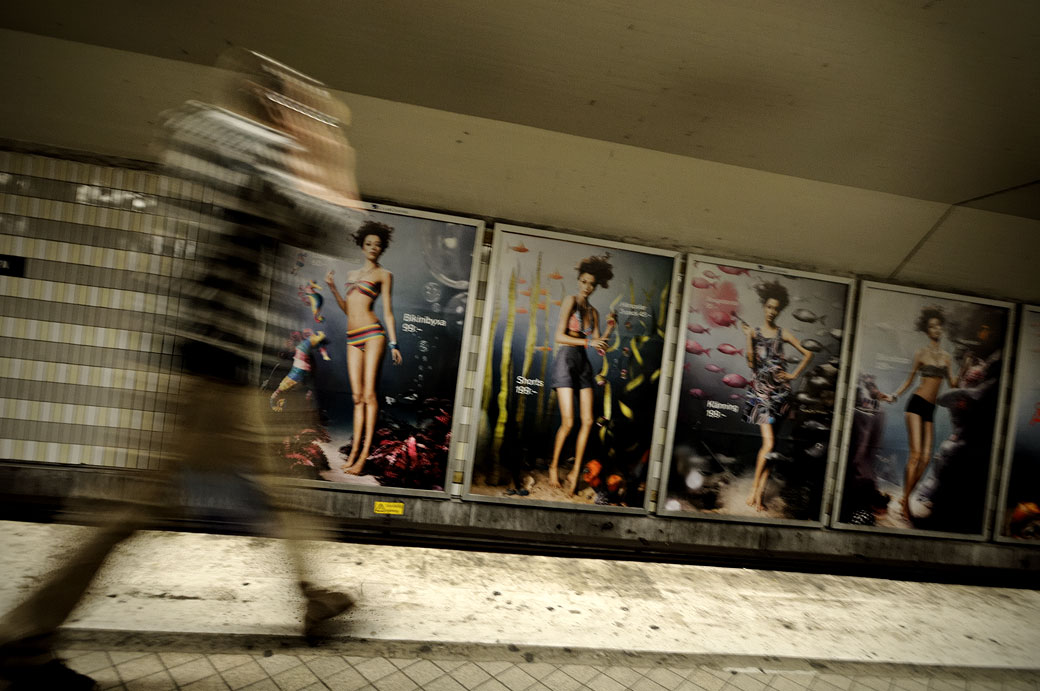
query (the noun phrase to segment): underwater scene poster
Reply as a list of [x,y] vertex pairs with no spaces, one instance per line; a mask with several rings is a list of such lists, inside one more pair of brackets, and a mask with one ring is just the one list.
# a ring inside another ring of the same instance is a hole
[[456,413],[456,392],[473,276],[478,265],[473,252],[483,234],[483,222],[392,207],[371,205],[367,219],[349,241],[346,256],[329,256],[285,247],[280,254],[271,312],[287,316],[270,342],[278,343],[279,365],[261,375],[261,385],[270,402],[270,422],[285,429],[278,453],[294,476],[357,488],[445,491]]
[[996,532],[998,539],[1040,541],[1040,306],[1023,306],[1013,386],[1013,402],[1011,407],[1001,507],[1002,516]]
[[485,314],[483,367],[475,383],[480,395],[473,459],[467,475],[468,494],[475,498],[593,508],[627,507],[643,511],[651,447],[657,416],[662,362],[677,254],[521,228],[497,226]]
[[846,331],[853,281],[693,255],[687,261],[683,315],[676,360],[669,465],[663,479],[659,509],[660,513],[753,521],[820,522],[829,464],[836,455],[835,406],[844,371]]
[[996,462],[995,435],[1000,423],[1010,321],[1010,303],[869,282],[863,284],[857,320],[855,354],[850,374],[842,468],[838,477],[834,525],[856,529],[962,537],[982,537],[987,528]]

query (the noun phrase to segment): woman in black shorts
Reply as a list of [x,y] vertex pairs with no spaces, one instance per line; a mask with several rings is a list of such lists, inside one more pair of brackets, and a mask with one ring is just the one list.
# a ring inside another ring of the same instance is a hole
[[893,402],[911,386],[917,374],[920,374],[920,382],[906,405],[905,412],[909,449],[905,472],[902,501],[902,515],[908,520],[912,520],[909,498],[913,490],[925,473],[931,458],[933,441],[933,420],[936,401],[943,379],[947,378],[951,387],[958,386],[958,378],[952,374],[952,356],[941,347],[945,317],[941,308],[937,306],[925,306],[915,322],[916,329],[923,332],[929,337],[929,343],[915,352],[912,369],[902,386],[893,395],[886,395],[884,400]]

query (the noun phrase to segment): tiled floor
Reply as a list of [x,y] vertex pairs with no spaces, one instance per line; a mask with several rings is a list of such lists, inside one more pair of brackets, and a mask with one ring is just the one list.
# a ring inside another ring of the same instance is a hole
[[223,652],[184,652],[191,644],[178,643],[176,653],[147,649],[132,650],[113,645],[91,646],[80,643],[78,648],[62,651],[70,666],[97,679],[102,689],[153,691],[180,689],[196,691],[236,690],[263,691],[409,691],[420,688],[435,691],[663,691],[1040,691],[1040,672],[888,665],[840,664],[783,660],[738,661],[681,659],[674,656],[667,660],[644,655],[592,655],[595,659],[582,661],[578,652],[543,663],[530,653],[488,650],[458,651],[452,654],[412,652],[412,657],[345,655],[343,649],[284,648],[230,652],[228,646],[219,646]]

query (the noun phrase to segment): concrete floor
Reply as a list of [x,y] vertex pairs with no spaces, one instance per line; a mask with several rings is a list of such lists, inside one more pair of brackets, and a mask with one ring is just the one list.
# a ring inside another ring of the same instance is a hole
[[[310,543],[310,558],[328,586],[358,592],[360,605],[336,624],[328,647],[308,650],[298,638],[302,608],[283,546],[273,539],[144,531],[117,549],[67,624],[67,644],[86,672],[106,677],[111,688],[185,688],[204,679],[180,683],[171,669],[204,658],[213,669],[210,688],[246,688],[269,680],[276,685],[256,688],[338,688],[311,668],[316,666],[365,682],[352,688],[459,688],[539,688],[652,688],[643,679],[662,687],[722,691],[722,685],[737,684],[733,691],[831,691],[824,683],[845,691],[867,679],[884,679],[859,691],[922,691],[926,688],[1040,691],[1040,592],[1035,591],[682,565],[605,561],[334,543]],[[91,529],[79,526],[0,522],[0,610],[12,606]],[[287,656],[284,668],[237,687],[228,681],[211,657],[266,669],[272,656]],[[119,674],[129,655],[141,660],[134,678]],[[455,669],[477,665],[470,685],[453,676]],[[547,684],[542,677],[578,666],[586,669]],[[497,669],[523,671],[512,686],[499,680]],[[620,671],[593,684],[611,668],[642,670],[636,677]],[[924,686],[896,686],[897,679],[922,678]],[[284,686],[275,676],[305,666]],[[426,674],[407,675],[407,669],[422,662]],[[134,683],[155,674],[156,685]]]

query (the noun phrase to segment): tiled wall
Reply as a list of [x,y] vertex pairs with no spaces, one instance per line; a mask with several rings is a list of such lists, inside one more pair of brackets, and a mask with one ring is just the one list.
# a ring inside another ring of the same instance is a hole
[[146,171],[0,150],[0,254],[25,257],[24,278],[0,274],[0,459],[133,468],[156,468],[159,461],[169,393],[175,391],[177,366],[169,339],[161,335],[164,319],[178,308],[169,296],[171,283],[190,261],[197,224],[185,211],[166,203],[171,196],[203,200],[202,188]]

